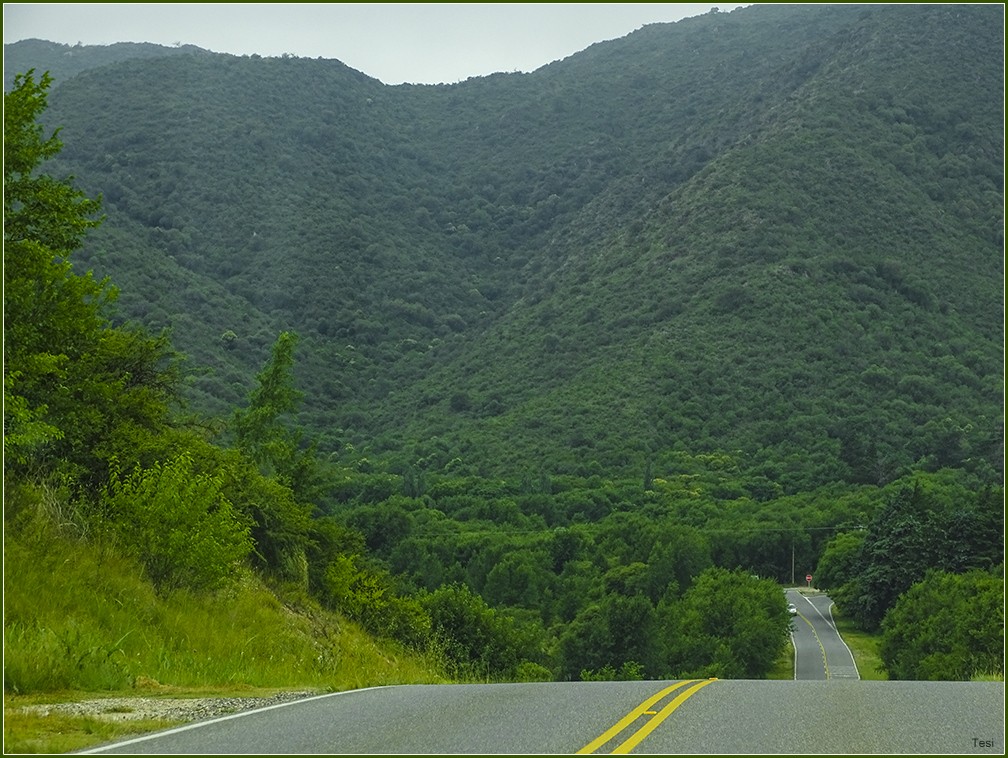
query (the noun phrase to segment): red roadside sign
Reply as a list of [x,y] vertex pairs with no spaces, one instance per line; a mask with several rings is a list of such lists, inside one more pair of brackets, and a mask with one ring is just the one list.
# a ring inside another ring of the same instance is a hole
[[806,581],[810,584],[813,578],[811,574],[807,574],[806,577]]

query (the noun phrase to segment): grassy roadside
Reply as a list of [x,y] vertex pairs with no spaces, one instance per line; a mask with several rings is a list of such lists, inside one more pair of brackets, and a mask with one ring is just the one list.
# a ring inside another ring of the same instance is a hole
[[[219,686],[191,685],[184,686],[164,685],[138,677],[134,685],[115,689],[71,689],[18,695],[4,690],[4,754],[20,753],[53,754],[70,752],[183,723],[177,720],[147,719],[121,719],[65,714],[54,711],[42,714],[29,710],[30,706],[120,697],[169,699],[270,697],[280,692],[334,692],[373,686],[448,681],[419,657],[376,642],[361,632],[343,629],[337,639],[329,640],[336,655],[344,659],[322,669],[291,670],[278,674],[277,678],[287,680],[281,689],[225,683]],[[235,661],[218,661],[220,666],[234,665]],[[166,680],[173,675],[165,671]],[[187,678],[180,672],[179,679]]]
[[833,605],[832,614],[838,632],[851,651],[861,679],[866,680],[888,680],[888,675],[884,668],[878,651],[881,640],[881,634],[864,632],[856,628],[851,620],[841,615],[837,608]]
[[39,704],[39,698],[17,698],[4,695],[4,729],[3,744],[4,754],[56,754],[74,752],[128,737],[174,726],[177,722],[156,720],[112,721],[91,717],[54,714],[45,715],[23,711],[22,706]]
[[794,649],[792,645],[789,641],[783,652],[778,657],[773,667],[767,674],[767,679],[772,680],[790,680],[794,678]]
[[184,698],[267,697],[282,692],[337,692],[370,686],[448,681],[438,660],[368,634],[359,626],[310,602],[302,593],[267,587],[249,572],[216,593],[155,592],[138,565],[107,544],[69,539],[41,520],[13,530],[5,521],[4,579],[4,753],[63,753],[172,725],[165,720],[125,720],[56,713],[42,714],[23,710],[27,706],[117,697]]
[[[838,632],[851,651],[861,679],[866,680],[888,680],[888,676],[884,669],[878,652],[882,634],[864,632],[857,628],[850,619],[845,618],[834,605],[832,609],[832,616]],[[790,642],[778,658],[766,678],[774,680],[786,680],[794,678],[794,649]]]

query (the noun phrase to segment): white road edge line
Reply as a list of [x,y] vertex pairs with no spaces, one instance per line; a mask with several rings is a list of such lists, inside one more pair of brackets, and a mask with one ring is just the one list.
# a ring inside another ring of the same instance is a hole
[[850,656],[851,661],[859,681],[861,680],[860,673],[857,667],[856,661],[850,648],[836,629],[835,622],[832,615],[832,609],[835,604],[832,600],[829,609],[828,607],[829,618],[827,619],[809,597],[796,590],[796,593],[804,600],[809,603],[820,617],[836,631],[838,637]]
[[[816,612],[827,624],[833,625],[832,618],[828,619],[824,616],[818,608],[808,597],[801,593],[798,593]],[[835,624],[834,627],[835,630]]]
[[350,694],[384,688],[391,685],[377,686],[323,694],[238,712],[203,721],[196,722],[134,738],[74,753],[79,755],[100,753],[164,736],[183,732],[213,724],[235,719],[262,712],[330,697]]
[[798,654],[796,646],[794,641],[793,620],[791,630],[789,633],[790,638],[793,652],[794,660],[794,675],[793,679],[797,681],[797,664]]
[[[861,681],[860,673],[856,663],[855,657],[847,644],[837,630],[837,635],[846,649],[851,658],[852,664],[857,675],[857,679]],[[836,603],[832,602],[828,610],[830,617],[830,621],[833,625],[834,629],[836,629],[832,614],[832,610]]]

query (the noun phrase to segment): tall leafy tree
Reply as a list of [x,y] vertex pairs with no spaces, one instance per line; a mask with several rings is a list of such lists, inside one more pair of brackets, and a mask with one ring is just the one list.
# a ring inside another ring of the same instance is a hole
[[850,601],[856,594],[858,577],[862,567],[861,556],[866,534],[863,530],[839,533],[827,543],[815,569],[816,585],[828,591],[835,602],[842,607],[846,608],[850,607]]
[[900,596],[932,570],[955,572],[990,568],[1003,555],[1003,512],[993,494],[993,490],[974,494],[952,484],[946,484],[936,475],[919,475],[912,486],[901,485],[877,511],[868,529],[857,557],[858,573],[851,583],[845,585],[838,600],[864,629],[876,629]]
[[293,375],[294,356],[298,336],[291,332],[282,332],[274,344],[271,357],[257,377],[257,383],[249,395],[248,406],[234,414],[235,443],[239,451],[256,465],[270,486],[283,491],[281,496],[270,496],[260,492],[245,501],[254,523],[252,530],[257,552],[267,567],[288,578],[307,584],[309,576],[306,553],[311,526],[312,504],[318,497],[320,482],[314,447],[302,448],[300,430],[292,426],[292,419],[302,395],[294,386]]
[[940,545],[945,537],[935,528],[935,513],[927,508],[923,491],[918,487],[903,489],[890,499],[876,514],[862,546],[860,559],[862,564],[856,593],[850,610],[862,626],[868,629],[875,629],[898,596],[924,575],[929,567],[937,567],[940,563]]
[[94,217],[100,210],[100,200],[90,199],[73,187],[69,179],[61,180],[36,172],[42,162],[57,155],[63,147],[56,130],[47,137],[38,119],[47,106],[47,96],[52,80],[47,72],[35,82],[34,71],[16,75],[12,91],[4,94],[4,231],[6,244],[22,244],[30,240],[63,258],[79,247],[86,232],[101,222]]
[[257,384],[250,393],[247,407],[234,415],[235,440],[238,448],[259,465],[263,473],[275,477],[290,487],[299,499],[309,502],[318,500],[321,484],[314,445],[303,445],[303,432],[293,424],[293,418],[302,398],[302,393],[295,388],[293,375],[294,353],[299,337],[294,333],[285,331],[280,333],[273,347],[270,359],[257,376]]
[[12,92],[4,94],[4,451],[6,461],[25,467],[68,431],[52,407],[60,404],[72,359],[93,346],[102,323],[98,305],[106,293],[101,283],[74,275],[68,256],[78,247],[86,230],[95,226],[99,202],[87,198],[65,181],[59,182],[37,171],[43,161],[57,154],[62,146],[55,132],[46,139],[37,119],[44,110],[51,78],[45,73],[37,83],[30,72],[16,76]]
[[58,130],[47,137],[37,120],[46,107],[51,78],[46,74],[36,81],[32,71],[15,77],[13,89],[4,96],[4,451],[11,472],[45,472],[61,466],[74,476],[95,486],[107,476],[108,461],[117,456],[136,463],[167,422],[168,407],[178,388],[167,337],[152,338],[139,330],[110,325],[108,307],[117,294],[108,283],[74,271],[70,258],[88,230],[99,224],[100,199],[90,199],[72,186],[72,178],[58,179],[41,172],[41,164],[61,151]]

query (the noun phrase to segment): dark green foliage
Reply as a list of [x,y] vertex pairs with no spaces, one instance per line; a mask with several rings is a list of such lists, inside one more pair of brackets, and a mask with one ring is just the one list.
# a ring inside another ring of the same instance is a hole
[[589,672],[619,670],[628,664],[636,664],[648,677],[657,678],[654,606],[640,593],[624,594],[616,592],[605,596],[598,601],[584,607],[570,624],[566,625],[559,637],[560,661],[560,679],[592,678]]
[[668,666],[680,676],[715,676],[721,678],[763,678],[770,669],[787,643],[790,622],[784,595],[774,582],[754,578],[745,572],[713,568],[701,573],[679,603],[667,605],[659,612],[659,623],[666,641]]
[[930,572],[898,599],[883,621],[880,655],[891,679],[967,680],[976,675],[1004,674],[1004,582],[1002,565],[993,572],[974,570],[959,574],[936,571]]
[[823,556],[828,580],[838,588],[836,600],[864,629],[876,629],[900,596],[932,570],[962,572],[972,569],[989,569],[1003,560],[1003,504],[988,491],[970,492],[948,472],[941,475],[919,476],[912,482],[891,489],[869,524],[859,547],[849,538],[846,548],[835,542]]
[[[59,162],[104,196],[111,223],[90,237],[81,259],[123,286],[122,310],[156,329],[169,325],[194,365],[207,367],[189,390],[196,406],[221,416],[245,398],[250,373],[267,359],[273,335],[290,329],[302,336],[297,382],[306,392],[298,420],[327,455],[353,449],[425,475],[454,471],[519,479],[532,467],[550,474],[666,477],[662,460],[678,446],[693,452],[740,451],[746,491],[758,498],[805,491],[830,482],[885,484],[916,468],[963,467],[996,484],[1001,480],[1000,384],[1003,362],[1002,289],[1003,44],[998,7],[909,6],[757,6],[645,28],[526,75],[498,75],[440,87],[386,87],[334,61],[248,58],[179,52],[66,73],[53,97],[52,119],[75,137]],[[445,456],[415,456],[414,443],[434,437]]]

